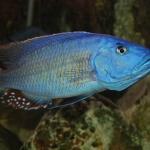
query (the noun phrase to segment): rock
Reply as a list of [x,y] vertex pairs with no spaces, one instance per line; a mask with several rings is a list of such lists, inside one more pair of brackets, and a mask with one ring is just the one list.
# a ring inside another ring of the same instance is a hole
[[132,122],[137,129],[141,132],[143,136],[147,138],[149,141],[150,137],[150,98],[148,95],[144,97],[140,102],[141,103],[136,104],[135,106],[130,108],[126,113],[130,121],[131,122]]
[[89,99],[76,104],[58,109],[53,109],[46,113],[42,118],[33,135],[29,139],[29,140],[25,142],[21,149],[22,150],[68,150],[110,150],[108,149],[115,150],[132,150],[136,149],[141,150],[145,150],[150,144],[135,128],[126,121],[125,116],[118,111],[120,110],[115,109],[111,109],[105,106],[98,100],[92,98]]

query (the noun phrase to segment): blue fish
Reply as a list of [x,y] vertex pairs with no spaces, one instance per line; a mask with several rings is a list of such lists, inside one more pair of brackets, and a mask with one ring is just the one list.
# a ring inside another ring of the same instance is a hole
[[[2,94],[0,99],[7,106],[11,106],[28,110],[31,109],[36,109],[40,108],[65,106],[80,101],[89,97],[96,93],[103,91],[107,89],[120,91],[132,85],[148,74],[150,71],[150,50],[147,48],[110,35],[99,34],[84,32],[69,32],[65,33],[42,36],[22,41],[9,43],[9,44],[0,46],[0,59],[6,69],[0,71],[0,90]],[[53,100],[63,98],[63,102],[59,105],[53,106]],[[15,94],[20,90],[20,95]]]

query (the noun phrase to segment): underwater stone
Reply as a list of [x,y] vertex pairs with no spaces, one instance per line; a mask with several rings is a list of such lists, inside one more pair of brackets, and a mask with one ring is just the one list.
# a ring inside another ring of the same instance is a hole
[[124,116],[118,110],[109,108],[105,106],[99,101],[101,99],[95,99],[91,98],[85,101],[80,102],[70,106],[59,108],[61,109],[53,109],[46,113],[42,118],[33,135],[29,139],[29,140],[25,142],[21,149],[22,150],[39,150],[43,149],[48,150],[48,149],[53,150],[94,150],[98,150],[102,149],[107,150],[125,150],[129,149],[132,150],[136,149],[141,150],[148,150],[144,148],[150,143],[146,141],[138,131],[132,126],[127,123],[127,121],[123,120]]

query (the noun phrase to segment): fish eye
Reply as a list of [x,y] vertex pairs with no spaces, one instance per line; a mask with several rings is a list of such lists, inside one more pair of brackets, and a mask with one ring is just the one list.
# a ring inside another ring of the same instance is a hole
[[117,53],[118,53],[122,55],[126,53],[127,52],[127,48],[123,46],[121,46],[117,47],[117,51],[116,49]]

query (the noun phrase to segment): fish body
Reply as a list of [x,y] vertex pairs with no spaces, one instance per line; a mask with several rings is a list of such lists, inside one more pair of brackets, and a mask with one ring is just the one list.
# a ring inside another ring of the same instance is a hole
[[[150,73],[150,51],[147,47],[140,46],[119,38],[107,35],[84,32],[70,32],[43,36],[19,42],[15,42],[5,45],[0,45],[0,58],[7,70],[0,70],[0,89],[4,92],[1,98],[5,104],[20,108],[29,109],[35,109],[41,107],[45,107],[49,104],[53,104],[53,99],[74,97],[73,101],[64,103],[63,105],[67,105],[84,99],[91,96],[96,93],[107,89],[120,91],[130,86],[146,75]],[[14,96],[15,94],[9,93],[9,89],[21,90],[22,95],[21,100]],[[22,105],[23,99],[28,101]],[[7,99],[3,98],[7,95]]]

